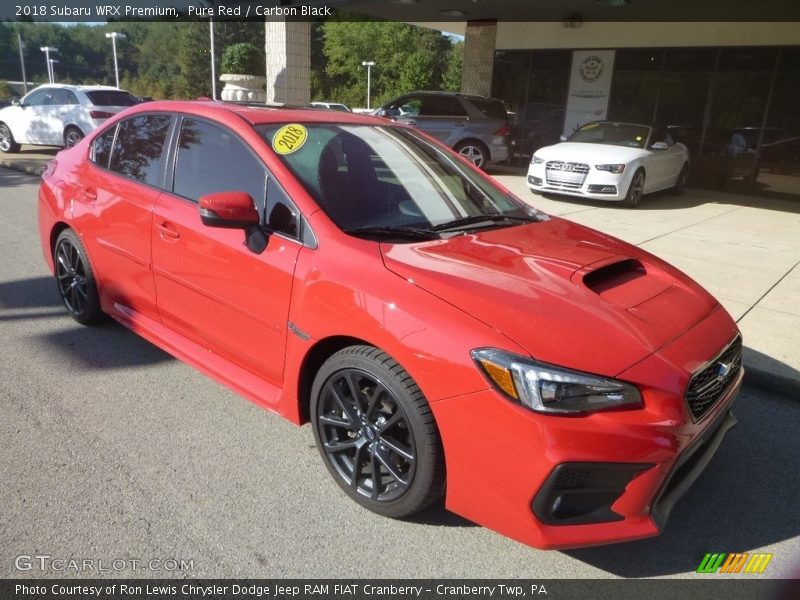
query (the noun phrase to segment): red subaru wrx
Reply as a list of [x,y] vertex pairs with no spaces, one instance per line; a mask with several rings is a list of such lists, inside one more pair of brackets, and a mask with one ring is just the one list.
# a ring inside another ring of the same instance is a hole
[[735,323],[715,299],[680,271],[632,245],[531,208],[448,149],[415,129],[376,118],[329,111],[257,108],[210,102],[152,102],[126,110],[49,163],[40,189],[39,224],[43,251],[68,312],[88,326],[105,314],[246,397],[296,423],[310,422],[322,458],[336,483],[361,506],[390,517],[406,517],[443,497],[449,510],[520,541],[541,548],[578,547],[657,535],[679,497],[702,472],[735,420],[729,410],[742,381],[741,342]]

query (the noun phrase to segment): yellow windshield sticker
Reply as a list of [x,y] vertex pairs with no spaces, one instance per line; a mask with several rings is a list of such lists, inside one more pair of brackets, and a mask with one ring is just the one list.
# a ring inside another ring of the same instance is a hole
[[581,127],[580,130],[583,131],[592,129],[597,127],[600,125],[597,123],[590,123]]
[[635,140],[638,142],[642,141],[642,136],[636,136]]
[[290,154],[297,151],[303,146],[307,139],[308,135],[306,128],[302,125],[298,124],[289,124],[280,128],[275,135],[272,142],[272,148],[278,154],[283,155]]

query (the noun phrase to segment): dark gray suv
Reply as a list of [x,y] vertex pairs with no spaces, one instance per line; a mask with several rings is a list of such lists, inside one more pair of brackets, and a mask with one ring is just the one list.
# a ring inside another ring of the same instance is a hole
[[510,121],[504,105],[499,99],[449,92],[416,91],[388,102],[376,110],[375,114],[417,127],[460,153],[480,168],[488,162],[503,162],[508,158],[509,152]]

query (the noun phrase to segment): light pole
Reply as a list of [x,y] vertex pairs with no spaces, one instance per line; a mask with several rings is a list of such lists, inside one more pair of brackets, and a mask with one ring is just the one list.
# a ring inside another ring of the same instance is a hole
[[105,35],[106,38],[110,38],[112,42],[114,65],[116,86],[119,89],[119,79],[118,66],[116,46],[116,38],[124,39],[126,38],[126,34],[114,31],[112,32],[106,32]]
[[215,62],[215,37],[213,17],[209,17],[210,50],[211,68],[212,98],[215,102],[217,99],[216,81]]
[[21,35],[18,31],[18,43],[21,65],[23,84],[23,95],[27,95],[27,80],[25,66],[23,50],[25,46],[24,42],[22,40]]
[[44,52],[46,56],[46,60],[48,76],[49,83],[54,83],[53,77],[52,66],[50,59],[50,52],[56,52],[59,50],[54,47],[44,46],[39,49]]
[[371,77],[371,68],[375,65],[375,61],[362,61],[362,66],[367,66],[367,109],[370,110],[370,99]]
[[54,64],[60,62],[56,59],[50,59],[48,60],[49,64],[49,69],[51,76],[51,83],[56,83],[56,81],[54,69]]

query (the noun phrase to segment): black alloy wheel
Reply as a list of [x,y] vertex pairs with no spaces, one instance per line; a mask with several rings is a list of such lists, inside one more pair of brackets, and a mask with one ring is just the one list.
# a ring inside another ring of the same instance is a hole
[[54,254],[55,274],[59,293],[64,304],[72,317],[81,324],[88,325],[100,320],[101,313],[96,285],[93,273],[82,244],[72,229],[66,229],[59,236],[55,246]]
[[419,511],[441,496],[444,476],[441,443],[427,402],[406,372],[386,354],[373,347],[353,346],[339,351],[327,360],[316,377],[312,391],[312,422],[318,447],[328,469],[340,487],[362,506],[384,515],[399,518]]

